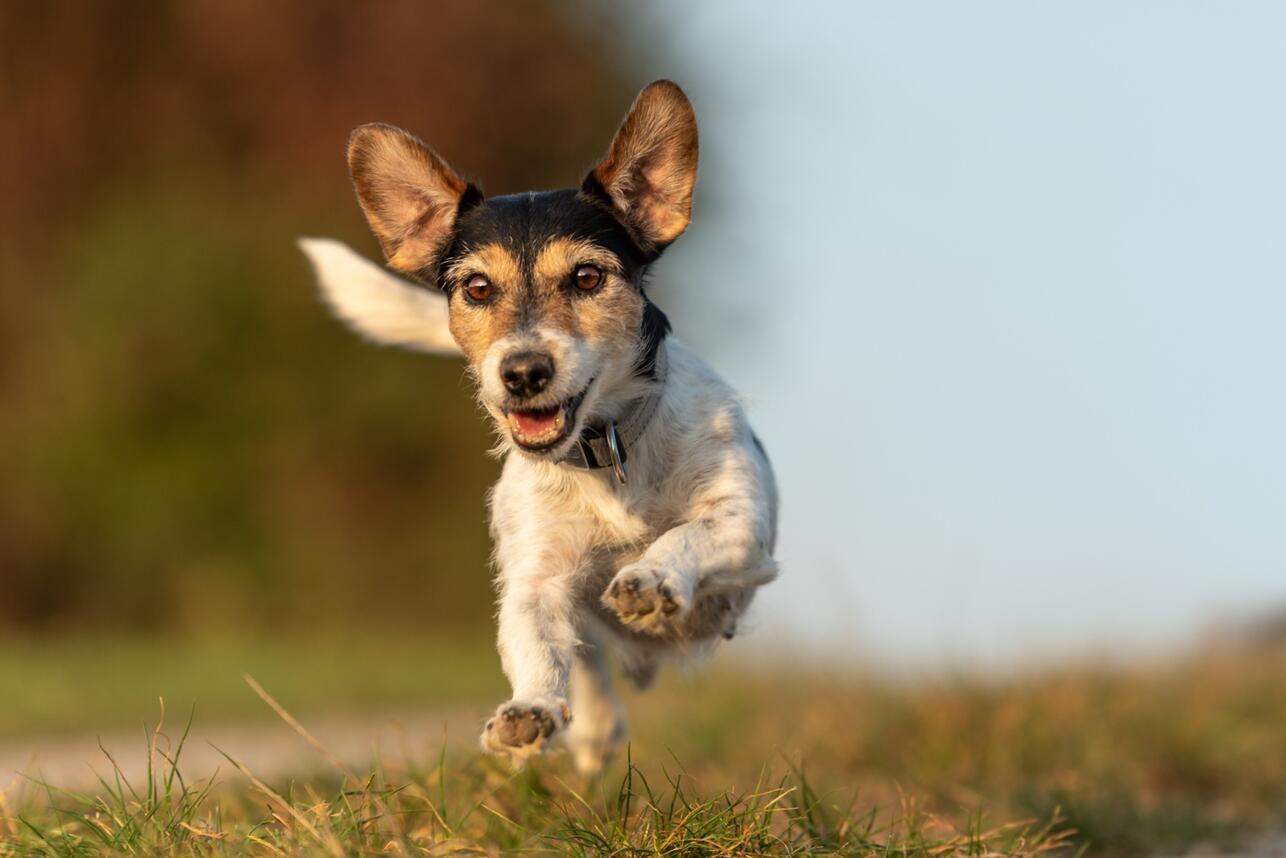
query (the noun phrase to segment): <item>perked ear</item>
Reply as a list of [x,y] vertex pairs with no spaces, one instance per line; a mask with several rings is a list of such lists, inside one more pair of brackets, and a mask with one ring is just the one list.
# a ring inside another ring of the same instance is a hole
[[468,192],[478,193],[441,158],[413,135],[393,126],[374,123],[357,127],[350,137],[347,154],[351,177],[361,206],[391,267],[404,273],[415,274],[431,267],[443,249],[451,233],[461,201]]
[[691,104],[679,86],[669,80],[660,80],[650,84],[641,91],[613,140],[608,153],[586,178],[583,188],[588,192],[605,193],[624,222],[634,231],[646,250],[659,251],[678,237],[689,223],[698,162],[698,143],[696,119]]

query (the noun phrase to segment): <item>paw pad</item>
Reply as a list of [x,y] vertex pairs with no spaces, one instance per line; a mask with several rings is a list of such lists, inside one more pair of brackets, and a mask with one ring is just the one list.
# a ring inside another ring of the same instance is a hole
[[571,719],[565,703],[559,712],[544,705],[512,702],[501,706],[493,717],[486,722],[481,739],[482,747],[491,752],[510,756],[520,761],[526,757],[540,752],[548,739]]
[[604,604],[614,612],[623,624],[645,631],[661,633],[666,621],[684,608],[684,601],[672,584],[664,581],[656,573],[640,570],[622,570],[611,583],[603,597]]

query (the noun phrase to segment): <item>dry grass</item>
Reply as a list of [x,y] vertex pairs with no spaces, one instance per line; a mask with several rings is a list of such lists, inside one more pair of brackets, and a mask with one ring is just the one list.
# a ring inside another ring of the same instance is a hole
[[[1095,854],[1179,854],[1199,845],[1230,848],[1247,836],[1286,825],[1286,653],[1216,653],[1175,666],[1132,670],[1087,667],[1007,680],[953,679],[900,684],[885,681],[751,677],[723,671],[699,678],[672,677],[654,692],[630,701],[635,729],[630,761],[598,781],[580,781],[558,757],[515,774],[465,749],[445,751],[437,760],[387,760],[369,771],[351,772],[336,764],[333,775],[285,785],[242,781],[217,787],[183,782],[175,754],[161,754],[146,785],[107,781],[95,796],[28,786],[10,795],[0,823],[8,854],[356,854],[380,851],[408,854],[741,855],[1023,855],[1083,849]],[[235,761],[252,776],[253,760]]]
[[881,822],[876,812],[837,806],[817,795],[800,775],[760,782],[745,791],[703,794],[686,774],[676,771],[657,787],[632,763],[615,782],[578,783],[558,766],[533,767],[516,774],[476,755],[453,767],[443,755],[431,769],[378,768],[359,778],[339,772],[336,785],[316,782],[273,787],[259,780],[241,761],[229,761],[248,778],[245,788],[216,790],[183,782],[177,756],[156,752],[157,764],[142,785],[106,779],[96,794],[72,794],[46,785],[45,802],[0,820],[6,836],[0,849],[2,855],[344,855],[378,853],[414,855],[497,855],[518,853],[568,855],[750,855],[989,856],[1036,855],[1065,848],[1072,833],[1054,826],[1019,823],[987,828],[976,818],[958,827],[923,812],[907,799],[894,819]]
[[1286,826],[1286,651],[1210,653],[1175,665],[1132,669],[1100,667],[1070,668],[1006,680],[963,678],[902,685],[876,681],[837,684],[833,679],[740,681],[732,687],[695,684],[683,694],[638,701],[649,723],[687,722],[687,731],[664,734],[667,746],[683,760],[762,760],[773,752],[808,761],[810,776],[820,789],[857,789],[869,802],[889,804],[900,789],[917,796],[927,809],[941,813],[983,810],[999,818],[1045,817],[1057,810],[1097,852],[1140,853],[1183,850],[1196,843],[1231,844],[1245,831]]

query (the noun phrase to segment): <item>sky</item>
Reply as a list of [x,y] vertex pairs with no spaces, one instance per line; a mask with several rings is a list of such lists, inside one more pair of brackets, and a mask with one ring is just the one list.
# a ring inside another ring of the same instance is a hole
[[1187,645],[1217,623],[1286,606],[1286,61],[1286,5],[1262,3],[693,3],[628,6],[646,69],[679,80],[694,100],[703,140],[694,225],[658,265],[653,292],[679,333],[747,395],[753,423],[772,455],[783,497],[778,580],[758,598],[754,622],[760,639],[787,638],[878,664],[1006,665],[1078,654],[1126,655]]

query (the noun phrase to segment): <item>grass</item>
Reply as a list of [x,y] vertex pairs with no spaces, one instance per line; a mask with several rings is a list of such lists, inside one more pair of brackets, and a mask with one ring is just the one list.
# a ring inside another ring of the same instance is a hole
[[[334,764],[328,773],[270,785],[224,775],[217,784],[183,781],[178,756],[151,735],[157,762],[147,782],[130,786],[110,777],[93,794],[75,795],[31,783],[9,790],[0,817],[0,854],[357,854],[380,851],[408,854],[739,855],[997,856],[1085,850],[1094,855],[1183,854],[1195,847],[1231,850],[1260,833],[1286,828],[1286,652],[1214,652],[1173,665],[1133,668],[1084,665],[1007,678],[956,677],[900,682],[877,678],[746,672],[718,664],[702,676],[669,675],[652,691],[627,700],[632,722],[631,756],[601,779],[582,781],[555,755],[517,774],[474,753],[466,736],[433,759],[391,758],[358,772]],[[241,697],[269,715],[271,710],[241,685]],[[252,775],[254,760],[237,760]]]
[[240,761],[228,759],[250,785],[240,792],[219,791],[210,783],[189,785],[179,769],[185,731],[172,755],[161,750],[157,731],[148,741],[154,764],[141,784],[130,784],[117,769],[93,794],[77,794],[42,784],[44,803],[29,802],[0,819],[0,855],[351,855],[355,854],[452,855],[541,854],[587,856],[857,855],[932,858],[939,856],[1032,856],[1067,848],[1073,832],[1048,824],[1017,823],[985,829],[979,816],[959,828],[921,812],[908,800],[888,822],[875,811],[856,812],[854,802],[842,807],[817,794],[798,771],[772,783],[763,778],[747,791],[702,795],[682,770],[667,774],[658,790],[632,761],[618,780],[578,783],[555,763],[510,773],[495,762],[472,756],[460,767],[449,767],[445,753],[428,770],[376,768],[360,777],[337,764],[337,784],[288,784],[275,788],[261,781]]

